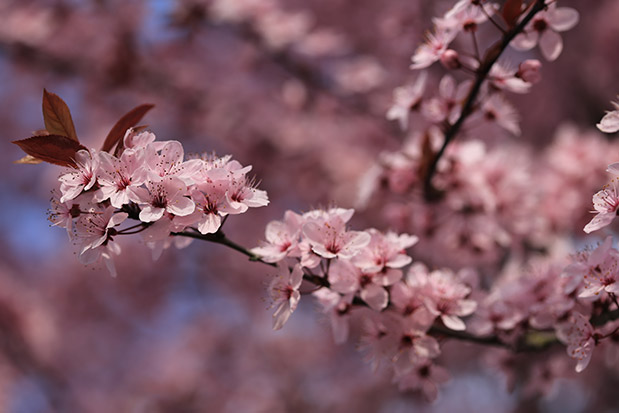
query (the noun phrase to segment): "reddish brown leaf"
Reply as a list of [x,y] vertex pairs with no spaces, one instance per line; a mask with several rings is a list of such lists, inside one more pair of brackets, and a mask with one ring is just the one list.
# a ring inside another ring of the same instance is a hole
[[518,20],[518,19],[522,12],[522,8],[523,0],[507,0],[503,6],[502,12],[502,16],[504,20],[510,28],[515,26]]
[[53,93],[48,92],[44,89],[42,108],[45,126],[46,130],[53,135],[58,135],[67,137],[76,142],[79,142],[77,136],[71,115],[68,106],[60,97]]
[[45,136],[36,136],[12,142],[16,144],[25,152],[29,155],[42,161],[58,165],[65,166],[76,167],[75,158],[76,151],[86,148],[76,141],[68,137],[57,135],[49,135]]
[[107,136],[101,150],[109,152],[123,138],[127,129],[137,124],[148,111],[155,106],[152,104],[144,104],[136,107],[123,116],[113,127]]

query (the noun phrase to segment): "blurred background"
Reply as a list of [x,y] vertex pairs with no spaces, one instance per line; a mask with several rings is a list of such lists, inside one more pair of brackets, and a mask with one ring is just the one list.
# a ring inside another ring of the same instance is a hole
[[[231,154],[244,165],[253,165],[253,172],[271,199],[269,207],[252,210],[226,222],[226,235],[249,248],[257,245],[269,220],[280,219],[286,209],[301,211],[331,204],[352,208],[357,196],[358,182],[381,151],[398,149],[407,135],[385,117],[395,88],[416,77],[407,67],[433,16],[443,14],[454,2],[422,0],[14,0],[0,0],[0,122],[2,135],[0,201],[5,210],[0,217],[0,412],[393,412],[612,411],[618,377],[592,369],[560,380],[546,396],[527,390],[525,382],[509,391],[510,378],[495,369],[500,353],[487,362],[488,349],[455,342],[444,343],[441,359],[453,376],[434,404],[427,404],[415,393],[399,392],[388,374],[373,371],[356,349],[358,328],[347,345],[334,346],[327,320],[316,310],[312,299],[305,298],[282,331],[271,331],[271,313],[264,286],[273,271],[221,246],[197,241],[184,250],[168,249],[156,263],[138,236],[121,240],[124,252],[116,261],[119,276],[112,279],[104,268],[80,265],[64,230],[50,227],[45,215],[60,169],[51,165],[13,165],[24,154],[11,142],[44,127],[41,112],[43,87],[61,96],[70,106],[79,138],[86,146],[99,147],[115,120],[142,102],[157,105],[143,120],[160,140],[179,139],[187,152]],[[593,129],[619,90],[619,2],[562,0],[559,5],[577,8],[581,16],[579,26],[563,35],[565,50],[557,61],[542,66],[543,81],[528,94],[509,97],[521,113],[522,142],[540,152],[549,144],[559,125],[567,121],[582,131]],[[351,223],[358,230],[372,225],[385,231],[390,226],[371,209],[358,212]],[[602,172],[607,165],[582,165]],[[539,59],[537,49],[525,55]],[[589,203],[592,192],[582,194]]]

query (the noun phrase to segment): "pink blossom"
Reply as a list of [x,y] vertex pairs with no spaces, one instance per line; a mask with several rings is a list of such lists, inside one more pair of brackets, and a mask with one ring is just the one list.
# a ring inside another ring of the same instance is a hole
[[581,372],[589,365],[593,350],[596,344],[594,330],[589,321],[582,313],[574,312],[567,322],[561,324],[556,327],[557,336],[563,343],[567,345],[567,352],[570,357],[574,358],[578,361],[575,368],[576,372]]
[[473,300],[465,299],[470,293],[471,289],[459,281],[456,275],[448,270],[444,269],[430,272],[427,276],[424,272],[419,271],[415,275],[420,278],[427,277],[426,291],[428,295],[426,303],[430,312],[440,317],[443,323],[447,327],[454,330],[465,330],[466,326],[460,317],[469,315],[473,313],[477,307],[477,303]]
[[531,84],[517,74],[521,73],[512,68],[508,64],[495,63],[492,67],[489,74],[489,79],[492,85],[498,89],[507,90],[514,93],[526,93],[531,89]]
[[457,34],[457,31],[442,29],[437,27],[434,33],[426,33],[426,42],[419,46],[412,58],[412,62],[411,69],[422,69],[428,67],[441,58],[441,57],[448,49],[449,44],[453,41]]
[[514,107],[510,104],[501,96],[497,94],[493,94],[492,96],[484,100],[481,110],[484,120],[485,120],[491,123],[495,123],[502,128],[515,135],[520,135],[521,131],[519,125],[519,118],[518,113]]
[[97,178],[100,188],[95,195],[95,201],[100,202],[109,199],[113,207],[120,208],[131,201],[135,202],[140,201],[135,190],[141,186],[147,179],[147,170],[144,168],[141,154],[136,153],[133,151],[124,151],[120,159],[106,152],[99,152],[100,163],[97,172]]
[[408,390],[421,390],[427,401],[435,401],[438,395],[438,385],[442,384],[448,381],[450,377],[448,371],[444,368],[431,362],[430,360],[421,360],[409,371],[404,373],[396,374],[393,381],[398,383],[398,387],[401,391]]
[[251,207],[260,207],[268,205],[269,201],[266,191],[258,189],[257,190],[255,182],[242,177],[242,178],[232,180],[226,194],[226,198],[228,202],[229,208],[227,212],[231,214],[238,214],[246,212]]
[[350,311],[352,307],[352,301],[355,294],[348,294],[342,295],[327,288],[321,288],[312,294],[318,301],[322,308],[323,313],[328,315],[335,343],[340,344],[344,343],[347,339],[349,334],[349,325]]
[[92,264],[102,258],[113,277],[117,274],[112,260],[112,255],[118,255],[120,252],[120,247],[116,244],[112,242],[112,237],[117,233],[114,227],[121,224],[129,215],[125,213],[120,213],[114,214],[114,207],[109,207],[104,210],[94,211],[81,215],[77,221],[76,226],[76,244],[80,247],[79,260],[84,264]]
[[253,253],[261,256],[263,261],[270,262],[277,262],[288,256],[294,257],[302,255],[299,248],[299,240],[303,218],[299,215],[291,211],[286,211],[284,217],[284,221],[271,221],[266,227],[265,233],[266,241],[259,247],[252,249]]
[[371,235],[366,232],[354,231],[347,231],[345,224],[355,210],[331,210],[325,214],[314,214],[315,217],[308,216],[308,222],[302,227],[303,234],[309,241],[314,252],[319,255],[325,258],[334,258],[338,257],[347,259],[351,258],[355,255],[370,242]]
[[583,288],[580,293],[579,297],[585,298],[599,295],[602,291],[613,294],[619,293],[619,252],[612,248],[612,237],[608,236],[600,246],[590,253],[586,262],[578,262],[567,267],[565,271],[568,274],[578,273],[583,281]]
[[419,325],[423,329],[428,329],[437,317],[429,311],[426,305],[426,297],[425,284],[419,284],[419,280],[412,278],[410,282],[407,277],[407,282],[398,282],[391,287],[390,294],[390,300],[394,307],[402,316],[409,317],[414,320],[415,324]]
[[303,279],[303,271],[299,265],[295,265],[291,271],[286,266],[281,266],[279,273],[271,282],[268,288],[269,294],[274,306],[277,305],[277,309],[273,315],[273,329],[277,330],[281,329],[297,306],[300,298],[299,288]]
[[424,71],[420,73],[415,82],[409,85],[399,87],[394,90],[394,105],[387,111],[386,118],[389,120],[398,120],[400,127],[403,131],[407,129],[409,121],[409,114],[418,107],[422,99],[426,84],[427,78],[427,72]]
[[58,178],[61,183],[60,190],[62,194],[59,202],[64,202],[76,198],[82,191],[86,191],[92,188],[95,184],[97,180],[97,170],[99,165],[99,161],[96,153],[85,150],[79,150],[75,156],[76,168],[69,170]]
[[[398,281],[401,277],[401,271],[391,271],[403,267],[409,264],[413,259],[406,254],[406,249],[411,247],[417,243],[418,237],[405,234],[397,234],[393,232],[389,232],[385,234],[373,228],[366,231],[371,235],[370,243],[358,254],[353,259],[353,263],[357,266],[362,269],[364,273],[382,273],[386,283],[385,285],[390,285]],[[386,275],[390,273],[394,273],[390,278]]]
[[457,85],[453,77],[449,75],[445,75],[441,80],[439,87],[439,92],[438,96],[431,98],[422,108],[422,112],[425,117],[432,122],[440,122],[447,120],[453,125],[460,115],[462,103],[470,88],[471,82],[467,81],[461,83]]
[[174,176],[180,179],[187,185],[195,183],[196,176],[204,165],[203,161],[199,159],[192,159],[187,161],[183,161],[184,155],[184,150],[181,143],[177,141],[172,140],[161,142],[152,142],[146,146],[144,158],[149,170],[149,178],[155,181],[160,180],[164,177],[169,176]]
[[619,102],[612,102],[613,107],[614,106],[615,110],[606,112],[606,114],[596,126],[601,131],[607,133],[613,133],[619,131]]
[[174,176],[168,176],[160,181],[150,181],[146,182],[147,191],[143,188],[138,188],[137,192],[139,200],[138,202],[143,205],[139,217],[142,222],[154,222],[161,218],[166,211],[172,214],[180,216],[185,216],[191,214],[195,208],[195,204],[190,198],[186,197],[187,189],[184,183],[178,178]]
[[377,275],[364,273],[349,261],[340,259],[334,262],[330,267],[328,276],[331,289],[337,292],[345,294],[354,294],[359,290],[361,299],[367,303],[369,307],[376,311],[380,311],[386,307],[388,303],[388,294]]
[[[433,20],[437,27],[443,30],[452,30],[458,32],[462,31],[469,32],[475,32],[478,25],[483,23],[488,20],[488,13],[484,13],[480,5],[474,5],[470,0],[466,0],[465,3],[460,2],[453,7],[441,18],[435,18]],[[490,11],[491,12],[495,9],[492,7]]]
[[619,207],[619,186],[618,178],[613,178],[610,183],[604,186],[602,190],[593,195],[593,199],[594,213],[597,212],[593,219],[584,227],[584,232],[590,233],[606,226],[610,224],[617,215],[617,211]]
[[575,10],[567,7],[557,8],[556,3],[554,2],[546,6],[546,9],[538,13],[525,28],[524,32],[515,37],[511,45],[518,50],[529,50],[539,43],[542,54],[546,60],[552,61],[558,58],[562,51],[563,47],[561,36],[557,33],[569,30],[575,26],[579,20],[579,13]]

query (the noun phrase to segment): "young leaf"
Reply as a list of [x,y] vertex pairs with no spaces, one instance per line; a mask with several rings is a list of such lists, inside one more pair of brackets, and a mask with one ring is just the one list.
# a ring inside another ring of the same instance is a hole
[[78,142],[68,137],[59,135],[48,135],[44,136],[34,136],[23,140],[13,141],[16,144],[25,152],[29,155],[42,161],[62,166],[76,167],[75,158],[76,151],[87,148]]
[[15,161],[14,162],[14,163],[19,164],[39,164],[44,161],[40,159],[30,155],[27,155]]
[[48,92],[44,89],[42,108],[45,126],[46,130],[53,135],[58,135],[67,137],[76,142],[79,142],[77,136],[71,115],[68,106],[60,97],[53,93]]
[[523,0],[507,0],[503,6],[502,12],[502,16],[504,20],[510,28],[515,26],[518,20],[518,19],[522,12],[522,8]]
[[107,136],[102,147],[102,151],[110,152],[110,151],[124,136],[126,131],[131,127],[136,125],[148,111],[155,106],[152,104],[144,104],[136,107],[123,116],[113,127]]

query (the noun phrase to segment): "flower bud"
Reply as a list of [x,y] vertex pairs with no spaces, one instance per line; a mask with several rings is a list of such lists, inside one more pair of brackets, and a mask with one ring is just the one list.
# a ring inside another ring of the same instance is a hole
[[450,70],[458,69],[462,66],[459,60],[459,56],[458,52],[452,49],[448,49],[441,55],[440,60],[441,64],[446,68]]
[[524,81],[533,84],[539,82],[541,79],[541,72],[540,74],[541,62],[536,59],[530,59],[526,60],[519,65],[519,69],[516,76],[519,77]]

